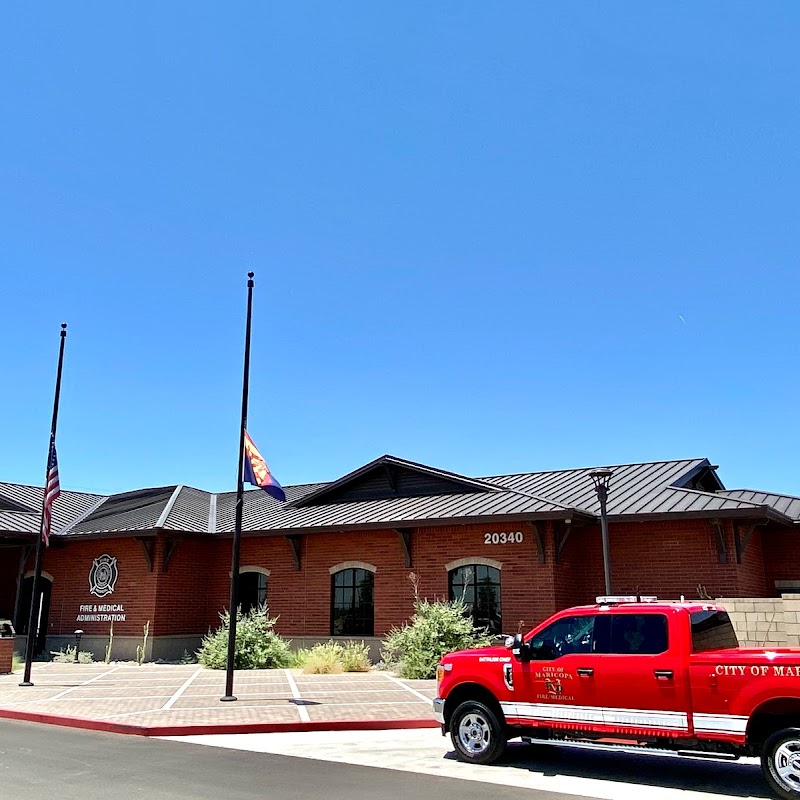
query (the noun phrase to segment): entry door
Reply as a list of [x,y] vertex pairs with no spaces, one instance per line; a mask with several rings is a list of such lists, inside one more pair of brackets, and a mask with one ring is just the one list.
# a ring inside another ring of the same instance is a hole
[[533,658],[528,662],[513,661],[514,688],[518,718],[522,724],[577,730],[602,723],[602,709],[597,706],[596,680],[597,664],[600,657],[594,653],[594,615],[578,615],[560,618],[532,636],[529,641]]
[[688,685],[675,642],[670,642],[668,616],[664,613],[635,613],[621,610],[604,615],[598,627],[604,629],[603,639],[607,639],[607,653],[599,657],[596,675],[598,692],[603,701],[605,722],[617,732],[634,732],[678,736],[688,732]]
[[[49,622],[49,614],[52,586],[52,582],[42,575],[39,582],[40,596],[39,607],[34,619],[34,629],[36,633],[36,638],[34,646],[34,654],[39,654],[45,649],[45,645]],[[19,608],[19,617],[15,628],[17,633],[21,635],[27,635],[32,595],[33,581],[33,576],[25,577],[21,586],[21,592]]]

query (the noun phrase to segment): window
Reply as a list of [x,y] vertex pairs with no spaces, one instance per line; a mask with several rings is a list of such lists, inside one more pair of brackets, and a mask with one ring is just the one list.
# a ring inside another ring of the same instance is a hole
[[487,628],[490,634],[502,634],[502,624],[500,582],[500,571],[493,567],[481,564],[474,564],[459,567],[449,572],[449,596],[451,601],[461,599],[470,611],[476,627]]
[[568,654],[577,653],[594,653],[594,627],[595,617],[590,615],[567,617],[557,620],[531,639],[532,657],[538,660],[552,660]]
[[727,612],[716,610],[691,612],[691,627],[693,652],[701,652],[712,650],[738,647],[738,639]]
[[612,614],[611,622],[610,652],[614,654],[659,654],[665,652],[668,648],[668,638],[667,617],[662,614]]
[[347,568],[334,573],[332,577],[332,594],[331,635],[363,635],[370,636],[374,635],[374,576],[372,572],[358,568]]
[[267,575],[260,572],[250,571],[240,572],[239,581],[239,605],[243,613],[247,613],[256,608],[266,605],[267,597]]

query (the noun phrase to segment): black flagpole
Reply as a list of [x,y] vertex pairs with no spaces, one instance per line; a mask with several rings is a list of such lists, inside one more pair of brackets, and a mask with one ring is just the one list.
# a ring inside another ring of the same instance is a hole
[[42,510],[35,552],[35,567],[27,632],[24,679],[20,686],[34,686],[31,680],[31,671],[35,641],[38,637],[38,623],[39,587],[42,570],[43,542],[44,509],[46,500],[51,451],[55,441],[58,417],[63,361],[67,324],[62,322],[60,334],[60,344],[57,373],[52,420],[43,494]]
[[241,420],[236,504],[232,554],[229,610],[230,618],[226,673],[226,695],[220,701],[234,701],[238,699],[233,694],[235,648],[237,621],[240,550],[243,509],[244,474],[244,448],[248,403],[252,300],[254,272],[248,272],[248,290],[245,347]]

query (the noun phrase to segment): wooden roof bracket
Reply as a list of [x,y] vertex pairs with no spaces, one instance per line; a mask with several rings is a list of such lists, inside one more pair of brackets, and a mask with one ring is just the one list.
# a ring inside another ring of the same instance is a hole
[[546,558],[544,542],[541,531],[537,522],[531,522],[531,526],[532,528],[537,550],[537,559],[539,564],[545,564]]
[[722,519],[712,519],[711,523],[716,535],[716,544],[719,563],[726,563],[728,559],[727,556],[727,548]]
[[169,539],[165,539],[165,547],[163,559],[163,572],[166,573],[175,551],[176,550],[180,540],[176,538],[171,538]]
[[153,572],[154,568],[155,538],[151,537],[137,537],[137,539],[141,545],[148,569],[148,572]]
[[409,528],[396,528],[404,558],[404,567],[409,568],[413,567],[412,556],[413,529]]
[[553,530],[555,550],[555,563],[559,563],[561,554],[572,530],[571,522],[564,521],[565,528],[563,534],[559,532],[558,522],[553,522]]
[[747,527],[743,537],[742,536],[739,527],[734,520],[733,526],[736,561],[737,565],[742,563],[742,557],[756,527],[768,524],[768,520],[763,520],[750,523]]
[[302,535],[291,534],[284,537],[289,543],[291,545],[294,561],[294,567],[295,571],[300,571],[302,566],[301,553]]

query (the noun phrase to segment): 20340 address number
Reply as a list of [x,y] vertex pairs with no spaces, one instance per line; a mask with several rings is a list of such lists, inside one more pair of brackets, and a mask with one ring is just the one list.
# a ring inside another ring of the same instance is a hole
[[524,534],[520,531],[515,532],[502,532],[484,533],[484,545],[498,545],[516,543],[520,543],[524,541]]

